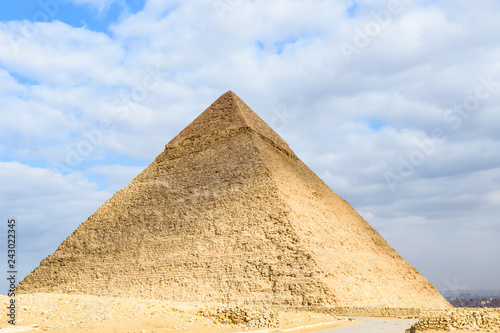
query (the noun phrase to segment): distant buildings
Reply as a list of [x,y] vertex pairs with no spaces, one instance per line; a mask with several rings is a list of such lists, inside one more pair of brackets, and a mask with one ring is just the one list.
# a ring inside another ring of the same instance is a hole
[[500,298],[480,298],[469,297],[465,298],[460,298],[446,299],[455,307],[479,308],[500,308]]
[[447,301],[455,307],[482,308],[500,308],[500,290],[464,291],[465,290],[457,291],[452,291],[449,290],[441,292]]

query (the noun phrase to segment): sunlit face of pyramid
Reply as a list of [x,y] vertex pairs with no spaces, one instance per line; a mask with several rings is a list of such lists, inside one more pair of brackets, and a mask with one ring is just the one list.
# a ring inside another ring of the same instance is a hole
[[286,142],[237,96],[231,91],[223,95],[166,145],[166,149],[128,185],[105,203],[30,274],[21,283],[18,289],[22,292],[52,292],[166,299],[189,302],[257,303],[300,306],[305,305],[320,305],[384,307],[450,307],[437,290],[408,263],[344,200],[337,195],[294,154]]

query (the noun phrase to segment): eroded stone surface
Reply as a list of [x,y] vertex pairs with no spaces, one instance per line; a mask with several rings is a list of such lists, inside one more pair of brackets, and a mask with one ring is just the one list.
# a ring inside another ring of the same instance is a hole
[[23,292],[68,293],[161,299],[177,301],[313,306],[424,308],[445,308],[450,306],[432,285],[398,254],[348,203],[333,192],[294,154],[283,140],[232,92],[227,92],[168,144],[163,152],[125,188],[119,191],[73,232],[61,245],[21,282],[18,289]]
[[424,311],[421,315],[418,322],[414,324],[411,328],[406,331],[407,333],[424,332],[429,330],[448,331],[456,330],[467,331],[490,332],[500,332],[500,309],[484,309],[462,308],[455,309],[451,309],[438,311]]

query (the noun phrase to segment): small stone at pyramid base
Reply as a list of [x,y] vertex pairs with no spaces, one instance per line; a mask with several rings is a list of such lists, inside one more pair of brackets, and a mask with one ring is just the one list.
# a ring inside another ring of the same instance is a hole
[[246,304],[301,307],[344,307],[365,309],[398,308],[446,308],[451,307],[433,286],[396,252],[348,203],[333,192],[294,154],[285,141],[231,91],[222,96],[170,142],[159,156],[125,188],[119,191],[101,207],[20,283],[19,290],[25,293],[70,293],[203,303]]

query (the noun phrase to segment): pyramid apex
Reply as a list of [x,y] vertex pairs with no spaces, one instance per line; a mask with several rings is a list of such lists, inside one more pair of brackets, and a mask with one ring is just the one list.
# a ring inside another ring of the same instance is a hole
[[287,143],[244,102],[241,99],[237,94],[229,90],[222,95],[166,145],[168,149],[173,148],[186,139],[194,137],[199,137],[215,133],[241,128],[247,128],[268,139],[277,147],[284,150],[290,154],[294,155]]

